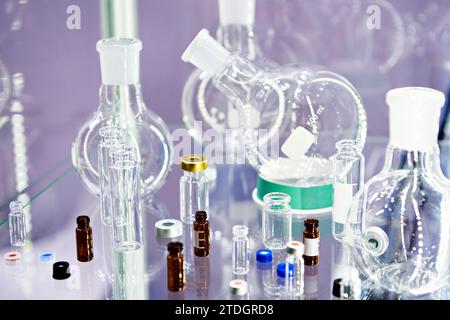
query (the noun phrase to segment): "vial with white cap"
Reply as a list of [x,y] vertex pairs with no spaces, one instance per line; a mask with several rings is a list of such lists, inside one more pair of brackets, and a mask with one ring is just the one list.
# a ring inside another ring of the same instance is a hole
[[289,270],[290,265],[293,265],[293,269],[294,268],[292,277],[285,277],[285,293],[287,299],[296,299],[300,298],[303,294],[304,286],[304,265],[303,256],[305,249],[304,244],[298,241],[290,241],[287,245],[286,250],[287,254],[285,262],[285,270]]
[[[212,84],[211,78],[201,69],[194,70],[187,80],[183,90],[182,103],[183,120],[190,133],[197,142],[202,143],[203,130],[211,129],[222,135],[225,142],[223,148],[231,144],[243,152],[243,146],[238,143],[239,139],[238,129],[240,122],[239,108]],[[216,33],[216,39],[224,48],[231,52],[237,52],[259,65],[275,65],[265,59],[257,43],[254,25],[255,17],[255,0],[218,0],[219,18],[219,24]],[[202,126],[195,125],[201,121]],[[228,57],[228,52],[223,54]],[[220,51],[220,47],[215,47]],[[219,148],[223,146],[214,146]]]
[[211,78],[214,86],[226,96],[238,109],[240,134],[247,158],[258,173],[257,187],[253,194],[253,198],[260,206],[264,206],[264,196],[271,192],[284,192],[292,198],[290,204],[293,214],[309,215],[321,215],[331,210],[333,203],[333,157],[335,153],[335,145],[339,140],[348,139],[357,140],[360,148],[364,146],[366,134],[366,115],[360,95],[349,81],[341,76],[326,70],[298,65],[288,65],[275,68],[265,65],[261,67],[243,55],[228,50],[212,37],[204,28],[197,35],[182,55],[182,60],[193,64]]
[[355,217],[355,221],[346,224],[343,242],[351,248],[353,258],[359,270],[378,287],[404,295],[420,295],[429,293],[438,289],[446,283],[449,275],[450,209],[449,182],[444,178],[440,165],[438,141],[437,141],[441,108],[446,100],[443,93],[434,89],[419,87],[406,87],[390,90],[385,97],[389,109],[389,120],[390,134],[384,167],[380,173],[369,180],[354,198],[349,217]]
[[148,198],[155,191],[159,189],[165,180],[172,162],[172,151],[173,147],[170,133],[166,125],[161,118],[147,108],[144,102],[139,81],[140,59],[140,52],[142,48],[142,43],[139,39],[109,38],[97,41],[97,50],[100,56],[100,60],[102,84],[100,88],[100,101],[98,109],[94,114],[82,127],[78,133],[72,146],[72,162],[83,183],[92,194],[99,195],[100,191],[98,153],[97,148],[101,139],[99,131],[102,127],[112,126],[124,129],[124,143],[137,149],[138,162],[142,163],[141,174],[141,185],[143,198]]
[[248,233],[249,231],[247,227],[242,225],[236,225],[232,227],[233,238],[232,259],[233,269],[233,273],[239,275],[243,275],[249,272],[250,253]]
[[10,204],[9,222],[10,240],[11,245],[16,247],[20,247],[25,245],[27,241],[26,222],[23,208],[23,204],[19,201],[12,201]]

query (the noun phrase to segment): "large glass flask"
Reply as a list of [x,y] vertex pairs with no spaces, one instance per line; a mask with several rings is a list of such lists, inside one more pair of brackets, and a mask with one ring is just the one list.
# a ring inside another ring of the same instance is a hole
[[102,85],[100,89],[100,103],[99,108],[92,118],[85,123],[77,135],[72,147],[72,161],[82,181],[89,191],[98,196],[100,190],[99,184],[97,147],[100,141],[99,129],[105,126],[113,126],[122,128],[125,132],[124,141],[138,149],[138,159],[141,168],[142,194],[144,198],[161,187],[168,173],[172,159],[172,144],[169,131],[162,119],[146,108],[142,98],[141,87],[139,83],[139,53],[142,48],[142,42],[137,39],[110,38],[101,40],[97,44],[97,49],[100,54],[100,60],[102,76]]
[[440,110],[445,100],[444,94],[431,88],[409,87],[390,90],[385,98],[389,108],[390,137],[384,167],[380,173],[368,181],[365,186],[355,197],[348,219],[357,218],[346,224],[344,242],[351,247],[354,260],[362,273],[380,287],[406,296],[426,294],[435,290],[447,282],[449,267],[450,211],[449,195],[450,184],[443,176],[439,163],[439,149],[437,144]]
[[332,156],[334,155],[336,142],[343,139],[357,140],[362,147],[366,137],[366,114],[360,97],[355,88],[344,78],[331,72],[293,65],[267,70],[258,67],[239,54],[232,54],[211,37],[204,28],[196,37],[184,53],[182,59],[193,64],[212,76],[214,85],[227,96],[229,100],[239,106],[241,114],[240,128],[246,151],[247,158],[259,174],[257,189],[254,194],[254,199],[262,206],[264,195],[271,192],[282,192],[291,196],[291,205],[294,213],[309,214],[327,214],[332,206]]
[[[237,141],[239,140],[237,133],[231,130],[225,132],[226,129],[235,129],[239,127],[239,111],[238,107],[229,101],[225,95],[212,85],[211,76],[200,69],[197,69],[190,75],[183,89],[182,102],[183,120],[187,129],[196,141],[201,144],[207,144],[209,141],[203,141],[203,130],[212,130],[225,138],[225,144],[233,143],[238,146]],[[255,13],[255,0],[218,0],[219,14],[220,20],[216,35],[217,40],[228,50],[233,52],[237,52],[258,64],[263,62],[263,57],[255,39],[254,25]],[[214,147],[226,147],[221,145],[217,145]]]

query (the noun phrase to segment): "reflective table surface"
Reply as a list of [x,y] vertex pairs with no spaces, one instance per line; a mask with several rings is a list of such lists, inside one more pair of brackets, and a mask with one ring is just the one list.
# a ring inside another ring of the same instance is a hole
[[[27,207],[31,220],[31,240],[27,246],[19,250],[22,259],[12,264],[3,260],[3,255],[12,249],[9,245],[9,237],[6,207],[2,211],[0,231],[2,263],[0,270],[0,299],[113,299],[114,270],[109,229],[101,223],[98,200],[84,189],[69,159],[65,158],[51,173],[34,183],[35,187],[27,189],[31,200]],[[244,278],[249,284],[249,293],[242,299],[280,299],[280,288],[283,280],[255,263],[255,252],[263,247],[260,240],[261,212],[250,196],[256,184],[256,172],[248,165],[222,165],[210,167],[207,174],[211,177],[210,202],[211,248],[210,255],[204,258],[194,257],[191,247],[187,244],[192,243],[190,227],[185,226],[183,237],[178,240],[185,244],[186,289],[179,294],[167,291],[167,273],[166,264],[167,240],[157,238],[154,225],[156,221],[165,218],[179,218],[179,191],[178,180],[182,173],[178,166],[174,165],[164,186],[155,196],[153,200],[145,202],[143,213],[145,244],[145,263],[146,269],[143,286],[138,293],[134,292],[129,297],[144,299],[230,299],[229,282],[237,277],[232,274],[232,246],[231,231],[233,225],[243,224],[249,227],[251,254],[250,271]],[[318,266],[305,268],[305,299],[331,299],[332,283],[334,279],[341,277],[346,267],[340,264],[341,245],[331,237],[331,220],[329,216],[320,218],[320,260]],[[94,259],[88,263],[76,261],[75,218],[82,214],[90,215],[94,241]],[[384,157],[385,139],[371,139],[365,149],[367,160],[366,179],[379,171]],[[52,263],[61,260],[70,262],[71,276],[66,280],[53,280],[52,275]],[[293,217],[293,239],[302,240],[303,218]],[[381,292],[375,295],[367,292],[374,292],[372,288],[365,293],[365,298],[390,298],[389,294]],[[40,255],[47,251],[53,252],[55,259],[50,262],[40,261]],[[426,298],[448,298],[447,290]],[[285,259],[285,254],[275,253],[275,263]],[[121,272],[126,273],[127,264],[124,262]]]

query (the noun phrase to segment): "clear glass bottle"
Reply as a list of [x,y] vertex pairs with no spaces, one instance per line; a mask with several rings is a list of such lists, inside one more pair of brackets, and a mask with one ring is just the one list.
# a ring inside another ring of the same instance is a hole
[[333,159],[334,181],[333,187],[334,191],[334,196],[332,216],[332,232],[333,236],[336,240],[341,241],[344,232],[346,220],[350,223],[355,222],[355,217],[351,217],[347,220],[348,214],[350,211],[354,195],[364,186],[364,177],[365,159],[361,152],[358,142],[354,140],[342,140],[336,143],[337,152]]
[[27,237],[25,217],[22,203],[18,201],[12,201],[10,204],[9,222],[10,238],[10,242],[12,246],[20,247],[25,245],[27,241]]
[[111,209],[110,207],[111,203],[109,185],[110,187],[109,178],[109,165],[110,159],[109,154],[112,149],[124,147],[124,134],[123,130],[117,127],[106,126],[99,129],[99,134],[101,138],[98,147],[98,166],[100,189],[100,201],[101,221],[107,225],[111,224]]
[[436,290],[448,282],[449,268],[450,220],[449,181],[444,178],[439,163],[439,148],[437,142],[439,126],[440,111],[445,101],[444,94],[433,89],[418,87],[408,87],[391,90],[387,93],[386,100],[389,110],[390,137],[386,153],[385,165],[381,172],[368,181],[364,187],[355,197],[349,217],[356,216],[356,223],[346,223],[344,243],[351,247],[353,257],[358,267],[365,276],[377,286],[404,295],[422,295]]
[[[225,95],[212,85],[211,77],[203,72],[203,70],[197,69],[189,77],[183,89],[182,102],[183,120],[186,127],[198,143],[203,144],[203,130],[211,129],[223,135],[225,139],[225,144],[234,143],[240,138],[235,134],[228,135],[224,133],[226,129],[235,129],[239,127],[239,112],[238,107],[229,101]],[[238,52],[252,61],[262,64],[264,60],[257,44],[255,37],[254,25],[255,11],[255,0],[218,0],[219,16],[219,24],[216,35],[217,40],[227,49],[234,52]],[[200,127],[194,124],[200,120],[203,125]]]
[[296,241],[290,241],[287,246],[286,250],[287,254],[285,262],[285,270],[289,270],[288,266],[291,264],[294,266],[293,277],[285,277],[285,293],[287,299],[297,299],[302,297],[304,289],[304,265],[303,256],[305,248],[302,242]]
[[333,172],[332,157],[335,153],[335,142],[344,139],[356,139],[362,147],[365,142],[367,128],[365,111],[361,98],[356,90],[348,80],[334,73],[314,68],[307,68],[297,65],[289,65],[278,68],[261,69],[241,55],[232,53],[215,41],[204,28],[191,43],[184,53],[182,59],[193,64],[213,77],[213,84],[239,107],[241,116],[239,128],[248,161],[259,173],[258,184],[254,198],[261,205],[265,194],[275,191],[281,191],[291,196],[291,208],[301,213],[323,213],[332,209],[332,188]]
[[192,224],[195,220],[195,213],[198,211],[204,211],[209,212],[209,195],[208,180],[205,173],[208,164],[206,158],[200,155],[189,155],[183,157],[181,161],[181,167],[183,171],[183,175],[180,179],[180,220],[185,223]]
[[264,206],[262,216],[262,240],[265,247],[271,250],[285,249],[288,242],[291,241],[292,223],[291,209],[289,205],[290,199],[289,195],[282,193],[274,192],[276,193],[270,193],[264,196]]
[[239,275],[243,275],[249,272],[250,253],[248,233],[249,231],[247,227],[242,225],[235,225],[232,230],[233,236],[232,262],[233,266],[233,273]]
[[114,126],[124,129],[126,142],[137,149],[138,159],[141,166],[141,185],[143,199],[161,187],[168,173],[172,160],[172,144],[170,132],[161,118],[146,108],[142,96],[141,87],[139,81],[139,53],[142,48],[142,42],[137,39],[110,38],[101,40],[97,44],[97,50],[100,54],[100,58],[102,78],[102,85],[100,89],[100,104],[98,109],[91,118],[82,127],[78,133],[72,146],[72,161],[83,183],[92,194],[99,195],[100,191],[98,168],[98,157],[97,148],[100,138],[98,131],[105,126]]

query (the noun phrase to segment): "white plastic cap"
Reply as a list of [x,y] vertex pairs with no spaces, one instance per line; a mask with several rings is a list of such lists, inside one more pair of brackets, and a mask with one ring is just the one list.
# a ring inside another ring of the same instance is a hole
[[181,236],[183,233],[183,229],[182,222],[178,220],[174,219],[163,219],[161,220],[160,220],[155,223],[156,233],[158,237],[165,238],[175,238]]
[[391,90],[386,94],[386,102],[389,107],[390,143],[391,147],[412,151],[423,151],[434,147],[437,143],[437,137],[439,129],[439,121],[441,109],[445,102],[445,95],[441,92],[433,89],[422,87],[405,87]]
[[182,56],[182,60],[190,63],[205,72],[210,76],[215,75],[219,69],[227,63],[230,57],[230,53],[218,42],[212,37],[206,29],[202,29],[192,41],[188,47],[184,52]]
[[142,49],[142,43],[139,39],[117,38],[110,38],[97,41],[97,50],[100,56],[102,83],[106,85],[127,85],[139,83],[139,62],[140,52]]
[[250,25],[254,24],[255,16],[255,0],[219,0],[219,9],[220,23],[223,25],[235,24],[246,25]]
[[287,250],[286,248],[287,253],[292,254],[299,256],[301,256],[304,254],[305,248],[304,244],[302,242],[296,241],[289,241],[287,244]]
[[246,281],[245,280],[237,279],[233,279],[235,280],[230,281],[229,285],[230,291],[231,294],[240,296],[245,295],[248,291],[248,285]]

